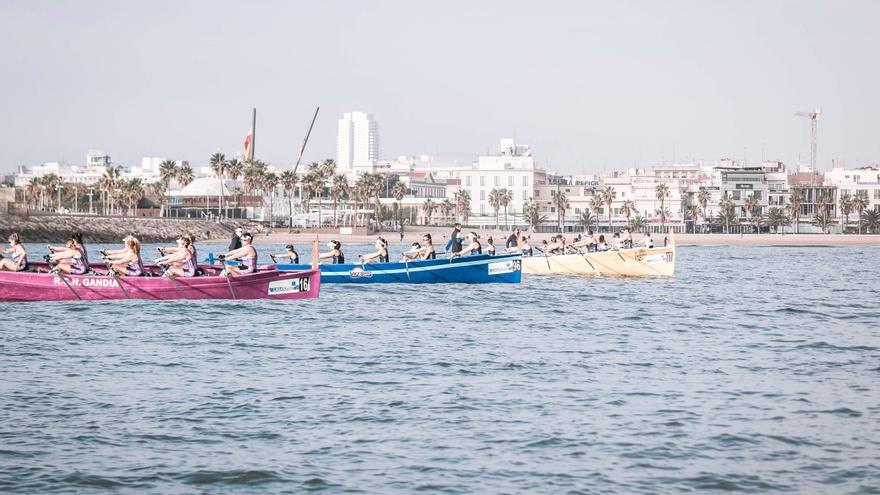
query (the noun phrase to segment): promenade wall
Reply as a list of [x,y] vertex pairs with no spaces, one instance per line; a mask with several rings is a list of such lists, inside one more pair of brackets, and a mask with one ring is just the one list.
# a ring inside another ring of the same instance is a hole
[[64,242],[72,232],[82,232],[86,242],[109,242],[118,243],[128,234],[133,234],[143,242],[161,242],[172,241],[182,234],[189,233],[193,234],[197,240],[217,239],[231,236],[234,229],[240,222],[226,222],[220,223],[205,220],[133,217],[122,218],[116,217],[62,215],[34,215],[27,217],[8,215],[0,215],[0,235],[5,239],[11,232],[19,232],[24,242]]

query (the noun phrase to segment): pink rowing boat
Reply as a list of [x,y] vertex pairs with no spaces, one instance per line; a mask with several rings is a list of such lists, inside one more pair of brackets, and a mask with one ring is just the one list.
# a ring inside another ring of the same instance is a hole
[[54,301],[136,299],[159,300],[196,299],[260,299],[281,300],[318,298],[320,283],[320,273],[317,269],[289,273],[272,270],[228,277],[217,275],[171,278],[159,276],[115,277],[105,274],[79,275],[67,275],[53,274],[37,269],[37,271],[17,272],[0,271],[0,301]]

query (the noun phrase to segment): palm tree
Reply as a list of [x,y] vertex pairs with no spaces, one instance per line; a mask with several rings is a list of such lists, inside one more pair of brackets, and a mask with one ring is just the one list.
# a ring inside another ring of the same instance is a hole
[[339,201],[343,199],[348,192],[349,186],[346,176],[341,174],[334,174],[331,179],[330,196],[333,202],[333,209],[334,227],[338,227],[338,218],[337,214]]
[[488,201],[489,205],[493,208],[496,222],[495,226],[496,230],[499,228],[499,211],[501,207],[501,202],[502,190],[497,188],[493,188],[489,193],[488,197]]
[[735,210],[735,206],[729,195],[726,192],[719,202],[719,222],[724,224],[725,228],[725,233],[729,233],[729,227],[731,223],[735,223],[736,219]]
[[633,232],[637,232],[645,229],[648,225],[648,219],[642,216],[641,212],[637,211],[633,215],[632,220],[629,221],[629,227]]
[[431,225],[431,219],[433,212],[438,206],[434,201],[429,198],[427,198],[422,205],[422,209],[424,210],[426,219],[426,225]]
[[513,190],[506,188],[501,188],[501,194],[499,200],[500,204],[504,209],[505,228],[508,229],[508,208],[509,204],[513,201]]
[[125,181],[122,185],[122,193],[128,205],[129,215],[134,215],[135,213],[137,202],[144,197],[145,191],[142,179],[136,178]]
[[839,199],[839,210],[841,215],[843,219],[843,225],[842,232],[845,233],[848,225],[848,216],[852,213],[853,209],[853,198],[848,194],[842,194]]
[[697,205],[689,205],[685,210],[688,215],[692,221],[693,225],[692,231],[696,234],[697,221],[701,213],[701,208]]
[[856,195],[852,201],[852,208],[859,214],[858,221],[858,230],[860,236],[863,223],[862,220],[863,212],[867,209],[868,205],[868,201],[866,197],[860,195]]
[[564,232],[565,211],[571,207],[564,192],[556,190],[558,191],[551,191],[551,204],[556,208],[558,225],[561,232]]
[[744,202],[744,209],[747,215],[747,216],[751,217],[753,212],[760,202],[756,199],[753,194],[747,197]]
[[116,199],[117,193],[121,184],[121,168],[117,166],[111,166],[104,170],[103,176],[99,181],[101,189],[105,192],[105,213],[112,214],[113,212],[113,205]]
[[451,215],[451,214],[455,207],[455,205],[449,198],[445,198],[440,204],[440,208],[444,214],[444,219],[448,219]]
[[661,221],[663,230],[665,231],[665,224],[668,210],[666,210],[665,205],[665,201],[669,194],[669,187],[664,183],[659,183],[655,188],[655,194],[656,198],[660,201],[660,207],[657,211],[661,216]]
[[264,174],[262,182],[262,187],[264,191],[269,193],[269,219],[270,227],[274,227],[274,198],[275,192],[280,180],[278,174],[272,172],[268,172]]
[[406,185],[402,182],[398,180],[393,185],[391,191],[391,195],[395,198],[394,209],[394,215],[399,227],[402,223],[402,218],[400,217],[401,207],[401,202],[404,197],[408,192]]
[[598,224],[599,210],[602,206],[602,200],[598,196],[594,196],[589,200],[588,207],[593,213],[597,220],[596,224],[597,226],[597,232],[599,226]]
[[471,197],[469,191],[465,190],[460,190],[455,193],[455,203],[457,211],[457,215],[461,218],[463,224],[467,224],[470,212]]
[[635,203],[631,200],[627,200],[622,203],[621,209],[626,219],[626,223],[629,224],[632,213],[636,211]]
[[779,227],[789,224],[790,220],[783,208],[773,207],[769,209],[766,220],[767,225],[774,228],[775,231],[778,235],[779,231]]
[[536,231],[539,226],[547,221],[547,217],[540,214],[538,203],[530,199],[524,203],[523,207],[526,220],[529,225],[532,232]]
[[160,163],[159,168],[159,174],[160,180],[164,183],[166,191],[170,188],[171,181],[175,178],[176,172],[176,163],[171,160],[165,160]]
[[279,176],[279,182],[288,199],[289,213],[289,227],[293,228],[293,199],[295,190],[297,183],[297,175],[291,170],[284,170]]
[[876,210],[867,210],[860,218],[860,225],[864,227],[867,232],[875,234],[880,230],[880,213]]
[[613,232],[612,215],[612,204],[616,197],[616,192],[612,186],[607,186],[602,189],[599,195],[602,202],[607,205],[608,211],[607,210],[608,218],[609,232]]
[[176,171],[175,178],[180,185],[185,187],[194,181],[194,172],[192,168],[189,164],[182,164]]
[[799,233],[799,221],[801,206],[804,200],[804,194],[802,190],[794,189],[790,192],[788,208],[790,216],[794,222],[795,233]]
[[225,169],[227,164],[226,159],[224,154],[219,152],[213,154],[210,159],[210,164],[212,172],[216,175],[219,181],[220,187],[218,191],[218,216],[222,214],[223,184]]
[[578,219],[578,224],[583,226],[585,233],[590,230],[596,219],[592,214],[589,209],[585,209],[580,215]]
[[697,199],[698,203],[702,209],[702,217],[704,221],[709,218],[707,209],[709,201],[711,197],[711,193],[706,189],[701,189],[697,194]]
[[831,218],[829,210],[832,200],[831,196],[827,193],[821,193],[816,201],[817,210],[812,222],[816,225],[819,226],[823,233],[828,234],[828,228],[831,224]]

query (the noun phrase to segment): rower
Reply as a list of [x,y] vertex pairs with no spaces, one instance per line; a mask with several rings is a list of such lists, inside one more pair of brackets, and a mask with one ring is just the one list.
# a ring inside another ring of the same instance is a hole
[[192,257],[192,251],[190,250],[191,240],[189,237],[184,235],[177,238],[177,247],[173,249],[165,248],[160,248],[160,252],[169,252],[169,253],[155,260],[156,264],[166,268],[165,272],[165,276],[174,277],[191,277],[195,276],[195,261]]
[[82,251],[77,248],[77,241],[72,237],[67,240],[64,247],[59,247],[47,246],[52,255],[47,256],[47,260],[50,264],[55,263],[55,266],[52,271],[68,274],[82,275],[88,272],[88,265],[83,259]]
[[605,239],[604,235],[599,235],[598,241],[597,244],[597,251],[605,251],[609,250],[609,247],[606,242]]
[[253,273],[257,271],[257,253],[252,244],[253,238],[249,232],[246,232],[241,235],[242,246],[241,248],[229,251],[225,255],[225,260],[229,261],[234,260],[240,260],[240,264],[236,266],[227,266],[227,269],[232,275]]
[[364,255],[359,255],[359,263],[367,263],[377,258],[379,263],[389,261],[387,245],[383,238],[379,237],[374,242],[375,251]]
[[653,248],[654,246],[654,242],[651,236],[651,232],[646,232],[642,238],[640,242],[645,248]]
[[564,238],[560,235],[551,237],[551,243],[547,245],[544,249],[546,254],[559,255],[564,253],[565,246],[564,242]]
[[414,259],[419,258],[423,249],[419,242],[413,242],[410,250],[402,253],[403,257],[403,261],[407,262],[406,261]]
[[496,249],[494,245],[493,239],[490,235],[487,240],[487,245],[486,250],[488,255],[493,256],[496,254]]
[[101,250],[102,260],[110,265],[108,268],[117,274],[127,276],[140,276],[144,274],[144,269],[142,259],[140,255],[141,245],[137,238],[131,235],[123,239],[124,245],[123,249],[111,250]]
[[341,243],[336,240],[331,240],[327,245],[330,249],[330,251],[319,255],[319,259],[331,259],[333,264],[345,264],[344,255],[341,249]]
[[289,259],[291,264],[299,264],[299,255],[292,244],[289,244],[285,246],[286,252],[281,254],[269,254],[270,258],[277,264],[277,258],[284,258]]
[[478,239],[478,235],[474,232],[470,232],[465,239],[471,242],[458,253],[453,253],[453,257],[458,256],[463,256],[469,253],[472,255],[478,255],[482,254],[482,247]]
[[519,244],[519,250],[524,257],[529,257],[533,256],[533,249],[530,244],[530,242],[527,236],[523,235],[520,239]]
[[20,237],[18,233],[14,233],[9,236],[8,241],[11,247],[7,248],[0,248],[0,252],[11,255],[10,259],[6,259],[0,254],[0,271],[11,271],[15,272],[24,271],[28,268],[27,254],[26,249],[21,242]]
[[431,234],[427,233],[423,235],[422,240],[424,244],[421,254],[421,259],[425,260],[430,259],[436,259],[436,254],[434,246],[433,246]]
[[629,226],[624,229],[623,241],[624,249],[631,249],[633,246],[633,241],[631,229]]

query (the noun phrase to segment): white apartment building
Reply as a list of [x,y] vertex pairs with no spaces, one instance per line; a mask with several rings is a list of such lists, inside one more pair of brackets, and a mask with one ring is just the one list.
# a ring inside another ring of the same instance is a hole
[[371,115],[364,112],[352,112],[343,114],[343,118],[338,121],[338,125],[336,163],[340,171],[350,177],[355,177],[358,173],[367,172],[373,172],[380,153],[378,122]]
[[[508,214],[522,214],[524,203],[534,196],[536,185],[546,182],[546,171],[537,168],[529,146],[516,144],[513,139],[501,139],[498,154],[479,156],[476,167],[460,169],[457,176],[461,181],[460,188],[469,192],[471,199],[471,216],[491,216],[494,224],[494,211],[487,200],[492,189],[503,188],[510,189],[513,194],[513,199],[508,206]],[[472,219],[471,223],[480,220]]]
[[835,167],[830,171],[824,174],[826,186],[837,186],[840,195],[848,194],[852,196],[860,196],[868,200],[868,210],[880,211],[880,165],[875,165],[854,169],[845,169],[842,161],[835,161]]

